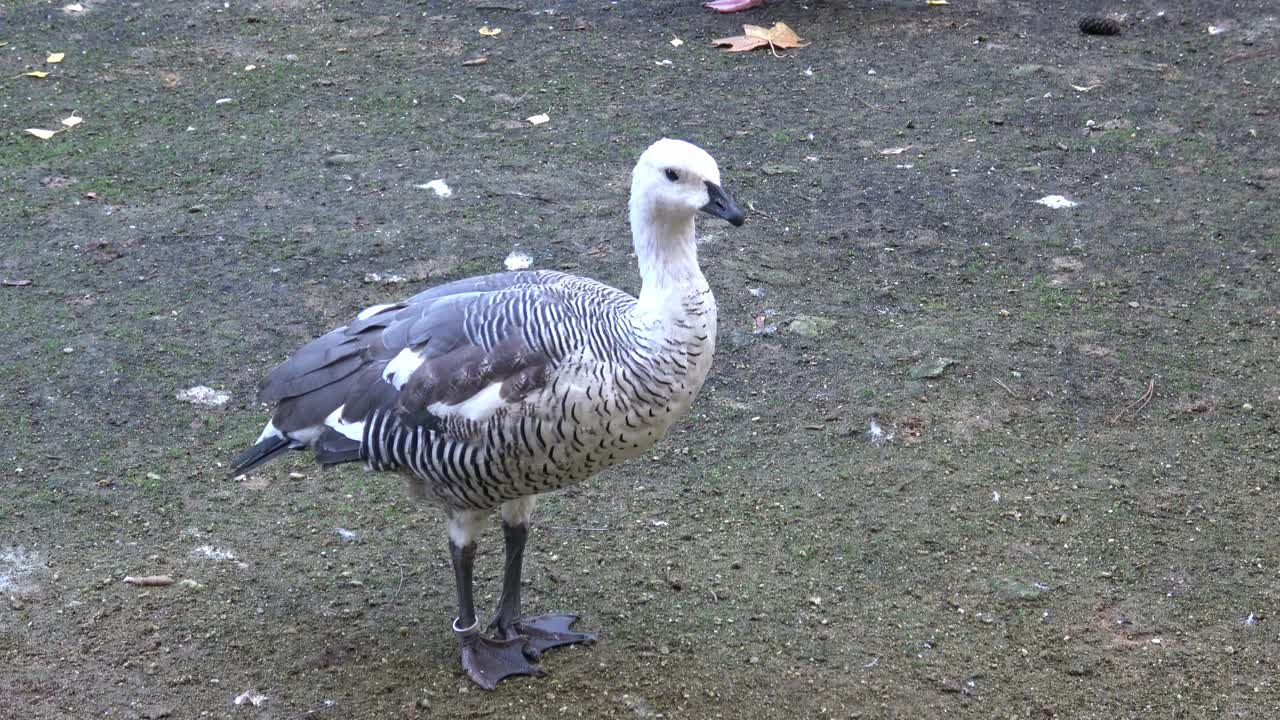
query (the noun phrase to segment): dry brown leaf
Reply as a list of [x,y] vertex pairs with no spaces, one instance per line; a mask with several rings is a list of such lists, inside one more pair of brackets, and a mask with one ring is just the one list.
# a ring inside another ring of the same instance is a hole
[[769,44],[767,40],[742,36],[734,36],[714,40],[711,45],[725,47],[728,52],[741,52],[748,51],[767,46]]
[[744,35],[717,39],[712,42],[712,46],[725,46],[729,52],[740,52],[752,50],[761,47],[769,46],[776,54],[776,49],[789,49],[805,47],[810,43],[804,42],[786,23],[778,22],[769,28],[753,25],[743,25]]
[[31,71],[21,74],[24,76],[38,78],[43,78],[48,77],[49,73],[45,71]]
[[788,49],[803,47],[807,45],[789,26],[781,22],[777,22],[770,28],[765,28],[760,26],[744,25],[744,34],[750,37],[759,37],[764,39],[776,46]]
[[43,140],[49,140],[59,132],[36,128],[28,128],[23,131]]
[[58,52],[56,53],[50,53],[47,57],[45,62],[50,64],[54,64],[62,62],[66,53]]

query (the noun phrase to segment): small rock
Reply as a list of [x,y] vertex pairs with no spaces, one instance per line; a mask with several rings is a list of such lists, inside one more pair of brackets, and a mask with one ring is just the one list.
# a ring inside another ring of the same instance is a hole
[[1034,584],[1026,583],[1013,578],[999,577],[991,580],[991,588],[1005,599],[1009,600],[1026,601],[1038,599],[1043,594],[1043,590]]
[[950,358],[938,358],[936,359],[920,363],[910,368],[908,372],[909,378],[915,380],[935,378],[942,376],[946,369],[957,362]]
[[781,164],[766,164],[761,168],[765,175],[790,175],[799,174],[800,170],[796,166]]
[[752,664],[757,664],[760,662],[760,658],[757,656],[751,656],[749,659],[749,663]]
[[1135,301],[1131,301],[1127,303],[1128,307],[1133,308],[1135,309],[1140,307],[1140,303],[1139,303]]
[[806,315],[797,315],[787,327],[789,332],[805,337],[815,337],[821,332],[829,329],[835,326],[835,321],[825,317]]
[[219,407],[226,404],[230,399],[230,394],[214,390],[206,386],[200,385],[180,391],[175,396],[178,400],[198,405],[210,407]]
[[1084,264],[1080,259],[1069,257],[1054,257],[1051,262],[1051,267],[1054,272],[1078,272],[1084,269]]
[[341,166],[355,164],[358,160],[357,156],[353,154],[341,153],[331,155],[324,160],[325,164],[331,166]]

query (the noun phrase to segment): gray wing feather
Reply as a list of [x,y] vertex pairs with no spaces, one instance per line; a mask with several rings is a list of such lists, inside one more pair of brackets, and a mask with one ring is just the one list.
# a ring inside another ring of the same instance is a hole
[[[575,277],[547,270],[490,275],[448,283],[427,290],[313,340],[268,374],[259,390],[259,401],[278,403],[272,421],[279,430],[289,432],[320,425],[335,408],[345,405],[343,414],[348,420],[363,417],[373,408],[394,406],[398,392],[381,375],[390,359],[409,346],[423,353],[427,360],[447,356],[470,357],[472,353],[454,352],[472,345],[487,353],[523,320],[526,300],[531,308],[547,295],[540,288]],[[468,331],[466,318],[490,303],[502,303],[507,313],[485,313],[485,332],[473,337]]]

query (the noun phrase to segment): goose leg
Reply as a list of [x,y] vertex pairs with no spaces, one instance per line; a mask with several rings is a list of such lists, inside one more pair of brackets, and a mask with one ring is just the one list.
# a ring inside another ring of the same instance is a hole
[[538,675],[546,672],[531,663],[527,655],[523,638],[508,638],[492,639],[481,634],[474,607],[473,586],[474,559],[476,548],[474,539],[485,517],[485,513],[464,511],[451,514],[449,525],[449,542],[457,592],[458,616],[453,623],[453,630],[459,641],[462,666],[472,680],[485,689],[494,689],[499,681],[513,675]]
[[500,639],[522,638],[526,643],[526,653],[536,658],[547,649],[575,643],[595,642],[595,634],[574,632],[569,629],[578,619],[577,614],[548,614],[525,618],[520,617],[521,598],[520,592],[523,557],[527,539],[529,523],[534,504],[534,496],[506,502],[502,508],[504,537],[506,554],[502,593],[497,612],[490,627]]

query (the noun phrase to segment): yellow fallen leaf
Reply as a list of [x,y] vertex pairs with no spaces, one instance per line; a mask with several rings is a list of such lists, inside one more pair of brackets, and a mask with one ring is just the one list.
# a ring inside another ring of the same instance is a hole
[[769,28],[753,25],[743,25],[743,35],[717,39],[712,42],[712,46],[725,46],[729,52],[741,52],[767,46],[776,53],[777,48],[788,49],[806,47],[809,43],[804,42],[786,23],[778,22]]
[[44,140],[49,140],[59,131],[53,131],[35,128],[28,128],[23,131]]
[[49,73],[45,71],[32,71],[21,74],[25,76],[37,78],[43,78],[48,77]]
[[713,40],[712,46],[722,46],[726,48],[728,52],[740,52],[749,51],[760,47],[764,47],[768,45],[768,41],[760,38],[755,38],[743,36],[735,36]]
[[950,4],[948,0],[927,0],[926,3],[928,5],[948,5]]
[[73,114],[70,116],[61,120],[61,124],[69,128],[77,125],[83,122],[83,118]]
[[62,62],[66,53],[58,52],[56,53],[50,53],[46,59],[46,63],[54,64]]
[[482,26],[478,31],[480,35],[488,37],[492,37],[497,35],[502,32],[501,28],[491,28],[487,26]]
[[766,40],[773,45],[784,48],[799,48],[807,45],[786,23],[778,22],[768,29],[760,26],[744,25],[744,34],[749,37],[758,37]]

